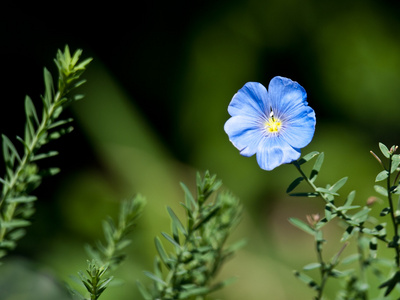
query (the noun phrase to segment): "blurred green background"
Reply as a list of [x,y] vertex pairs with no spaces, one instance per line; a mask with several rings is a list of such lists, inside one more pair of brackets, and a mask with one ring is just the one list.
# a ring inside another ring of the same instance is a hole
[[[53,59],[57,50],[68,44],[72,50],[83,48],[85,57],[95,58],[84,77],[89,81],[80,90],[87,96],[65,113],[75,118],[75,131],[50,147],[61,151],[59,157],[50,160],[45,164],[61,167],[62,173],[45,181],[38,191],[37,212],[27,235],[0,269],[0,299],[61,299],[59,285],[87,266],[83,245],[101,238],[101,220],[107,215],[116,216],[119,201],[139,192],[146,196],[148,205],[134,233],[128,259],[115,274],[125,280],[122,286],[108,288],[101,299],[139,299],[135,280],[151,283],[142,273],[143,269],[150,270],[155,252],[152,239],[162,231],[169,231],[169,220],[165,209],[167,205],[178,211],[184,194],[179,185],[180,180],[193,188],[196,170],[214,172],[231,191],[241,199],[245,210],[244,218],[231,240],[246,238],[248,245],[222,270],[221,278],[238,277],[234,284],[215,294],[215,299],[311,299],[313,293],[292,275],[293,270],[315,260],[312,239],[290,225],[287,217],[306,219],[305,215],[322,211],[319,200],[290,198],[285,194],[286,187],[297,175],[293,167],[285,165],[271,172],[261,171],[254,158],[241,157],[224,132],[223,125],[228,118],[227,107],[234,93],[249,81],[257,81],[267,86],[272,76],[281,75],[299,82],[307,90],[309,103],[316,111],[317,127],[314,139],[301,153],[317,150],[327,154],[319,184],[332,183],[344,176],[351,177],[341,194],[357,189],[357,201],[362,204],[372,194],[375,175],[381,170],[368,151],[378,151],[378,141],[390,145],[399,143],[400,79],[400,2],[378,1],[254,0],[250,1],[150,1],[139,4],[96,4],[88,7],[74,2],[45,7],[38,4],[4,6],[0,22],[2,67],[2,108],[0,112],[0,131],[11,137],[22,134],[24,122],[23,100],[27,93],[40,105],[39,95],[43,93],[42,66],[55,71]],[[340,250],[334,229],[326,234],[332,238],[326,246],[327,258]],[[337,290],[332,284],[327,291]]]

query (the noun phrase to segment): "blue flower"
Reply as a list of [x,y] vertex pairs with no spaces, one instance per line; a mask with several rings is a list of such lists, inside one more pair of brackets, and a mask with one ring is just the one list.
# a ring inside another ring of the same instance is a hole
[[308,106],[306,92],[301,85],[287,78],[277,76],[270,81],[268,91],[262,84],[254,82],[248,82],[234,95],[228,107],[228,111],[231,117],[225,124],[224,129],[233,145],[239,149],[241,155],[249,157],[255,154],[260,167],[265,170],[271,170],[282,164],[290,163],[300,158],[300,150],[311,142],[314,134],[316,121],[314,110]]

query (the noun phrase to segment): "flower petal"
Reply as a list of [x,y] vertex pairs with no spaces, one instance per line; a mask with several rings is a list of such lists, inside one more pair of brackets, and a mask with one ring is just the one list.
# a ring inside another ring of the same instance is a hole
[[276,76],[270,81],[268,89],[269,97],[271,104],[272,108],[278,117],[283,115],[289,117],[293,115],[297,115],[303,107],[308,105],[306,100],[307,96],[306,92],[302,86],[296,82],[284,77]]
[[286,120],[285,124],[285,128],[282,130],[281,134],[285,141],[293,147],[298,148],[302,148],[310,143],[314,135],[316,122],[315,113],[311,107],[305,106],[300,114],[296,116],[291,118],[290,120]]
[[246,115],[250,116],[259,115],[265,115],[266,110],[264,109],[269,101],[268,98],[268,93],[266,89],[262,84],[254,82],[248,82],[234,95],[228,107],[228,111],[231,116],[240,115]]
[[229,135],[229,139],[236,148],[240,150],[240,154],[244,156],[250,156],[254,155],[257,151],[259,144],[263,137],[263,136],[256,118],[245,116],[233,116],[225,123],[224,128],[225,132]]
[[282,164],[290,163],[296,160],[300,157],[300,150],[292,147],[287,143],[279,136],[274,137],[267,137],[259,144],[259,148],[256,156],[258,164],[262,169],[270,171]]

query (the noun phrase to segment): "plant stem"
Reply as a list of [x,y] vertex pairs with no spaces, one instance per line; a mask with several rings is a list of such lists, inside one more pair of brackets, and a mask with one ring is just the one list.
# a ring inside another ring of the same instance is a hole
[[[367,280],[366,267],[368,265],[368,261],[366,260],[363,246],[362,241],[363,237],[363,233],[362,232],[358,232],[357,239],[357,251],[359,255],[358,261],[360,270],[360,275],[361,281],[363,284],[367,284]],[[368,292],[364,290],[360,296],[364,297],[361,299],[365,300],[368,300]]]
[[[62,93],[58,92],[54,101],[46,113],[43,114],[43,118],[41,123],[37,130],[35,135],[30,144],[26,150],[22,159],[15,171],[9,182],[7,182],[4,186],[3,194],[0,200],[0,210],[8,196],[13,196],[12,194],[16,187],[19,177],[23,171],[29,164],[31,161],[32,155],[38,147],[38,143],[42,134],[46,131],[51,121],[56,108],[57,103],[62,99]],[[7,206],[7,211],[4,216],[4,221],[7,222],[12,220],[14,216],[15,211],[17,207],[16,203],[13,203]],[[0,242],[4,240],[4,238],[7,233],[7,228],[0,228]]]
[[[316,248],[318,260],[320,264],[320,271],[321,281],[317,296],[316,296],[315,300],[321,300],[323,295],[324,288],[329,277],[330,269],[331,271],[332,265],[327,269],[324,261],[322,255],[321,246],[322,240],[319,240],[316,232]],[[293,164],[299,172],[304,179],[315,192],[324,200],[327,205],[328,203],[332,211],[332,212],[336,214],[344,220],[347,221],[351,220],[351,218],[341,211],[334,205],[332,201],[328,199],[326,195],[318,190],[317,186],[308,178],[299,165],[296,160]]]
[[321,196],[326,203],[330,203],[330,201],[326,198],[325,194],[321,193],[322,192],[317,191],[317,187],[314,184],[303,171],[300,166],[297,162],[298,161],[294,161],[293,164],[307,183],[311,186],[313,190]]
[[392,153],[389,158],[389,165],[388,169],[387,186],[388,200],[390,207],[390,213],[393,226],[394,230],[393,245],[395,252],[395,256],[396,266],[400,268],[400,247],[398,243],[399,238],[398,229],[398,224],[396,220],[395,212],[393,202],[391,188],[391,181],[390,174],[391,176],[392,158]]
[[316,249],[318,261],[320,264],[320,270],[321,282],[318,290],[318,294],[316,298],[316,300],[318,300],[322,299],[322,297],[325,285],[327,280],[329,276],[327,275],[329,275],[326,269],[326,265],[324,261],[323,260],[321,248],[321,241],[319,241],[316,237]]
[[330,204],[329,205],[332,210],[332,212],[336,214],[344,220],[348,221],[352,219],[344,213],[344,212],[340,210],[334,205],[332,201],[328,199],[324,193],[319,191],[318,190],[317,186],[313,183],[303,171],[297,162],[296,160],[293,164],[299,172],[304,179],[319,196],[324,200],[326,204]]

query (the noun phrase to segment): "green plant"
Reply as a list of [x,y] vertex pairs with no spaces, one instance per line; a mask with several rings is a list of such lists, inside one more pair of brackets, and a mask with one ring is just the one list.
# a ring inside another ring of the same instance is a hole
[[221,181],[217,180],[215,175],[211,176],[207,171],[203,178],[197,173],[197,197],[195,198],[184,184],[181,184],[185,192],[185,202],[181,204],[185,210],[186,218],[185,226],[171,208],[166,208],[171,219],[172,235],[162,232],[163,236],[173,249],[173,253],[167,253],[160,239],[156,236],[155,243],[158,254],[154,259],[154,273],[146,271],[145,275],[152,279],[153,283],[149,289],[145,288],[139,281],[138,286],[145,300],[158,299],[194,299],[198,300],[205,299],[208,294],[226,285],[230,280],[214,283],[213,280],[223,265],[234,253],[242,245],[242,241],[229,247],[225,247],[226,241],[233,229],[239,222],[242,210],[239,200],[226,191],[213,195],[221,187]]
[[59,138],[73,129],[69,124],[73,119],[60,119],[60,115],[66,106],[82,98],[82,95],[71,93],[85,82],[81,77],[91,59],[79,60],[83,50],[77,50],[72,56],[67,45],[63,52],[59,50],[56,56],[55,63],[58,70],[58,80],[55,88],[52,76],[45,67],[44,72],[45,93],[42,97],[42,114],[38,114],[33,102],[28,95],[25,99],[25,109],[26,117],[25,132],[23,137],[17,136],[17,140],[22,144],[23,149],[19,150],[7,136],[2,135],[2,148],[5,167],[5,175],[0,180],[2,187],[0,199],[0,257],[5,256],[9,250],[14,249],[18,240],[26,233],[24,227],[30,225],[29,219],[34,212],[34,202],[37,198],[31,192],[40,185],[43,177],[56,174],[59,170],[55,168],[43,170],[39,169],[39,161],[57,155],[58,151],[49,151],[43,152],[42,148],[51,141]]
[[75,289],[69,286],[68,287],[72,295],[77,299],[86,300],[84,299],[97,300],[107,287],[114,277],[108,274],[112,271],[125,259],[126,255],[123,251],[131,242],[127,237],[135,225],[138,218],[141,214],[145,205],[146,201],[140,194],[132,199],[121,202],[119,217],[117,225],[110,217],[103,221],[103,229],[105,240],[105,244],[99,241],[97,242],[95,247],[87,245],[86,250],[90,258],[87,262],[86,274],[80,270],[79,274],[79,279],[74,277],[75,281],[83,285],[89,294],[89,298],[87,298],[81,293]]

